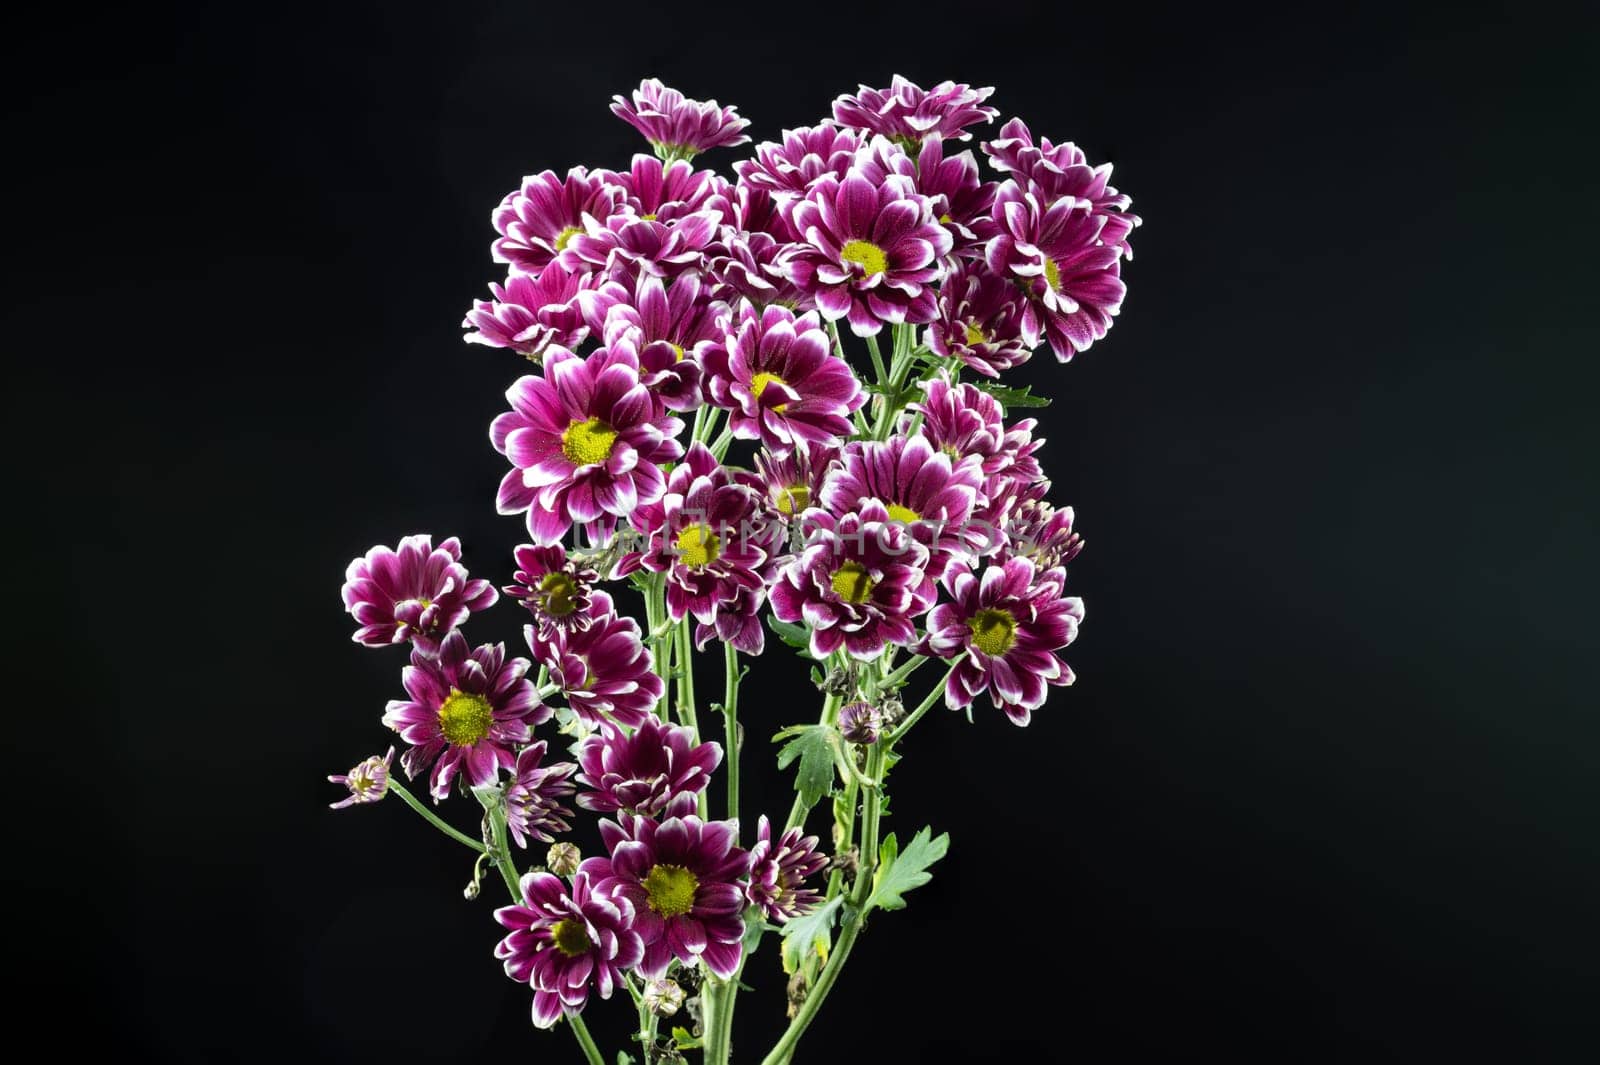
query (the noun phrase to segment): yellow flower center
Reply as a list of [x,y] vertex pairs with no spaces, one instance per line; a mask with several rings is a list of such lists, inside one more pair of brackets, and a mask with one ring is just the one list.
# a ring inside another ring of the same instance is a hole
[[840,255],[843,261],[862,266],[867,276],[874,276],[882,273],[888,268],[887,255],[885,251],[871,242],[860,240],[851,240],[842,247]]
[[551,928],[551,935],[555,946],[564,956],[573,957],[589,952],[593,945],[583,922],[570,918],[559,920]]
[[544,612],[554,617],[565,617],[574,612],[577,606],[575,600],[578,590],[577,584],[568,574],[561,572],[552,572],[543,577],[538,587],[537,598],[540,606]]
[[642,882],[649,907],[661,917],[670,917],[690,912],[693,908],[699,880],[692,872],[681,866],[666,864],[654,865]]
[[[786,388],[788,383],[778,375],[766,372],[759,372],[753,375],[750,386],[753,397],[759,399],[768,386],[775,383]],[[785,411],[788,405],[786,402],[777,404],[773,407],[774,411],[781,413]]]
[[1059,267],[1057,263],[1051,259],[1046,259],[1044,270],[1047,283],[1052,290],[1059,291],[1061,286],[1061,281]]
[[778,489],[775,494],[775,504],[779,512],[787,516],[792,516],[805,510],[810,505],[811,491],[807,485],[795,485]]
[[486,737],[493,722],[492,708],[487,698],[481,695],[464,693],[452,687],[450,694],[441,705],[438,712],[440,730],[446,741],[455,746],[472,746]]
[[1016,620],[1009,612],[999,609],[980,610],[967,624],[972,633],[972,643],[977,649],[990,656],[999,656],[1004,654],[1015,644]]
[[920,515],[910,508],[897,503],[890,503],[886,509],[891,520],[907,525],[915,523],[921,520]]
[[580,227],[568,226],[561,231],[557,236],[554,242],[554,246],[557,252],[564,251],[571,239],[575,236],[580,235],[583,231]]
[[951,215],[947,212],[941,214],[938,218],[938,222],[941,224],[947,224],[951,222]]
[[646,213],[640,217],[644,220],[653,221],[657,220],[657,214],[652,212],[653,213]]
[[862,565],[853,561],[845,561],[830,577],[832,589],[843,599],[854,604],[863,603],[871,593],[875,583]]
[[685,350],[682,346],[668,341],[670,347],[675,351],[675,362],[681,362],[685,356]]
[[617,431],[599,418],[591,418],[585,421],[573,420],[562,436],[562,451],[565,457],[576,465],[583,466],[602,463],[609,459],[618,435]]
[[974,345],[983,344],[988,342],[988,338],[984,331],[976,325],[968,322],[965,326],[965,331],[966,341],[968,345]]
[[720,540],[706,524],[697,523],[682,530],[678,535],[676,541],[678,555],[683,564],[693,569],[700,569],[714,561],[720,556]]

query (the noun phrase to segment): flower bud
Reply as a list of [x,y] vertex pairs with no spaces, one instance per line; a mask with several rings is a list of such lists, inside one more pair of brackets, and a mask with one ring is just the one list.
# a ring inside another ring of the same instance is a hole
[[665,1018],[674,1016],[683,1005],[686,997],[684,990],[672,979],[663,978],[649,981],[644,988],[643,999],[646,1008],[654,1015]]
[[883,722],[882,715],[877,708],[864,701],[856,701],[846,705],[839,711],[838,726],[841,734],[847,741],[860,745],[871,745],[878,741]]
[[389,773],[395,749],[391,746],[385,756],[371,756],[345,774],[328,776],[328,781],[345,785],[349,792],[348,797],[330,805],[335,810],[358,804],[368,804],[378,802],[386,795],[389,785]]
[[571,876],[576,872],[581,861],[581,852],[577,846],[568,842],[557,842],[550,847],[546,857],[546,867],[552,873],[558,876]]

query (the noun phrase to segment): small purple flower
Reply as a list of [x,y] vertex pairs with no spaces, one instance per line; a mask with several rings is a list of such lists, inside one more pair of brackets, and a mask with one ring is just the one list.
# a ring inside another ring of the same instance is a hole
[[436,653],[441,642],[472,614],[492,606],[499,597],[488,580],[471,579],[461,562],[460,540],[450,537],[434,548],[430,534],[417,534],[403,538],[395,550],[379,544],[348,564],[342,595],[346,609],[360,625],[352,639],[368,646],[384,646],[409,640],[425,653]]
[[546,546],[521,545],[513,550],[517,567],[513,583],[503,589],[508,596],[519,600],[534,615],[539,632],[548,632],[554,628],[583,628],[589,624],[589,593],[600,577],[596,570],[571,558],[560,544]]
[[841,95],[833,105],[833,116],[840,125],[866,130],[913,144],[934,133],[947,139],[970,140],[966,127],[993,121],[999,111],[981,104],[994,92],[992,87],[973,89],[967,85],[945,81],[926,91],[897,73],[888,89],[873,89],[861,84],[856,95]]
[[670,223],[688,215],[710,209],[721,210],[726,204],[730,187],[727,181],[713,171],[697,169],[682,159],[666,163],[649,155],[636,154],[628,173],[604,173],[604,179],[622,189],[622,205],[641,219]]
[[648,979],[662,978],[673,958],[690,965],[700,958],[713,974],[725,979],[735,972],[742,954],[744,881],[749,869],[749,853],[735,846],[735,821],[706,822],[693,815],[669,818],[660,822],[623,813],[619,824],[602,820],[599,830],[611,856],[585,860],[579,872],[589,874],[598,890],[631,903],[635,913],[634,927],[646,945],[637,969]]
[[1029,558],[1042,573],[1063,566],[1077,556],[1086,544],[1083,538],[1073,530],[1074,510],[1070,507],[1057,509],[1042,499],[1023,496],[1012,510],[1007,524],[1008,542],[1007,554]]
[[529,533],[538,544],[554,544],[575,524],[584,527],[594,541],[608,539],[618,523],[641,503],[659,499],[665,482],[658,464],[678,458],[683,453],[675,438],[683,423],[661,411],[639,379],[638,357],[627,347],[597,349],[584,358],[554,346],[546,352],[542,376],[522,376],[506,393],[513,409],[495,418],[490,430],[492,443],[515,467],[502,480],[496,506],[501,514],[525,513]]
[[746,895],[750,903],[759,907],[769,920],[784,921],[809,911],[821,901],[821,895],[816,889],[804,887],[805,881],[826,867],[829,859],[818,851],[819,839],[815,836],[802,837],[800,827],[787,829],[775,843],[768,818],[763,815],[758,822],[757,841],[750,851],[751,873]]
[[773,509],[786,521],[797,518],[806,510],[820,503],[822,486],[839,453],[838,448],[816,445],[808,448],[799,448],[781,457],[764,450],[758,451],[754,459],[754,470],[741,475],[741,480],[762,492]]
[[1011,174],[1019,183],[1034,186],[1045,205],[1064,199],[1088,201],[1097,215],[1105,216],[1105,225],[1099,236],[1106,244],[1121,247],[1124,260],[1133,258],[1127,238],[1142,219],[1127,212],[1132,199],[1108,184],[1112,169],[1111,163],[1091,168],[1084,153],[1069,141],[1055,146],[1048,138],[1041,138],[1036,147],[1031,131],[1019,118],[1013,118],[1001,128],[997,137],[981,146],[996,169]]
[[1019,324],[1022,339],[1031,349],[1047,338],[1058,360],[1064,363],[1105,336],[1120,308],[1126,287],[1120,278],[1120,248],[1100,239],[1108,216],[1096,213],[1086,200],[1063,199],[1046,206],[1035,191],[1024,191],[1015,181],[1006,181],[997,194],[992,214],[999,231],[985,247],[987,267],[994,273],[1019,284],[1028,297]]
[[492,301],[477,301],[462,323],[463,328],[473,329],[465,337],[466,342],[513,350],[536,362],[547,346],[577,347],[590,333],[576,299],[580,292],[593,285],[596,275],[570,272],[552,263],[536,276],[513,269],[504,287],[491,283]]
[[541,703],[526,675],[530,664],[525,658],[506,659],[503,644],[483,645],[469,652],[465,638],[457,631],[445,639],[436,658],[414,649],[411,664],[403,671],[402,682],[410,699],[389,701],[383,721],[412,746],[401,759],[409,778],[414,779],[431,765],[430,790],[436,801],[445,798],[458,771],[467,786],[478,787],[494,784],[499,768],[512,769],[515,763],[513,748],[530,740],[532,727],[551,718],[552,708]]
[[738,115],[734,107],[719,107],[715,100],[704,102],[686,99],[681,92],[666,87],[658,78],[643,80],[633,93],[631,102],[620,95],[613,97],[612,112],[634,127],[662,153],[685,158],[712,148],[747,143],[751,139],[742,132],[749,122]]
[[724,754],[717,742],[696,743],[692,729],[668,725],[651,715],[631,735],[609,724],[582,742],[576,753],[582,771],[576,779],[585,789],[576,797],[579,807],[601,813],[620,811],[652,817],[686,815],[695,811],[698,794],[706,789]]
[[330,809],[342,809],[352,805],[376,803],[384,798],[388,790],[390,769],[395,751],[392,745],[384,756],[371,756],[351,769],[345,774],[328,776],[330,782],[345,785],[350,793],[343,800],[330,804]]
[[761,611],[766,601],[765,589],[756,589],[740,586],[722,610],[718,611],[712,624],[696,622],[694,640],[696,649],[703,651],[712,638],[730,644],[739,652],[752,656],[761,655],[764,649],[764,629],[761,622]]
[[695,352],[698,345],[719,342],[723,336],[717,320],[728,311],[726,304],[711,299],[699,273],[688,272],[666,284],[658,277],[642,272],[632,286],[613,281],[579,298],[587,322],[608,346],[626,342],[637,352],[641,381],[665,408],[680,413],[694,410],[702,404],[702,368]]
[[494,950],[511,979],[530,984],[533,990],[532,1023],[541,1028],[551,1028],[564,1013],[582,1012],[592,986],[606,1000],[625,979],[624,971],[637,964],[643,953],[642,939],[632,927],[635,917],[631,903],[626,898],[612,898],[592,888],[590,879],[581,871],[574,876],[570,893],[558,877],[541,871],[525,874],[520,885],[522,902],[495,910],[495,919],[510,931]]
[[753,157],[733,163],[741,185],[770,192],[784,202],[802,198],[823,175],[844,177],[862,140],[855,131],[838,127],[828,120],[817,126],[783,130],[781,143],[764,142],[756,146]]
[[640,273],[669,278],[700,267],[720,233],[720,213],[710,208],[679,217],[669,222],[622,213],[601,221],[591,218],[587,220],[585,232],[571,239],[559,261],[568,269],[599,271],[613,278],[631,281]]
[[525,178],[520,189],[507,195],[493,215],[493,227],[502,235],[493,244],[494,262],[513,263],[531,273],[539,273],[566,248],[571,239],[585,232],[585,217],[602,222],[622,209],[622,188],[606,182],[607,171],[589,172],[585,167],[574,167],[563,180],[550,170]]
[[884,723],[881,711],[870,703],[863,701],[855,701],[844,706],[839,710],[838,725],[841,736],[847,741],[860,745],[872,745],[878,741]]
[[540,765],[547,748],[546,743],[540,739],[519,752],[512,776],[504,793],[508,827],[516,845],[526,849],[529,837],[547,843],[553,842],[553,834],[570,831],[571,825],[565,820],[574,812],[558,800],[574,793],[576,786],[569,780],[579,767],[571,763],[559,763],[548,766]]
[[703,347],[700,357],[708,375],[708,391],[713,403],[730,411],[729,426],[740,439],[759,439],[772,454],[788,454],[799,442],[833,447],[854,431],[849,416],[866,401],[850,365],[833,353],[831,339],[813,312],[796,317],[791,310],[775,304],[760,311],[743,303],[737,317],[727,321],[723,344]]
[[981,262],[963,264],[941,285],[938,315],[927,331],[927,345],[942,358],[959,358],[965,366],[989,377],[998,377],[1001,372],[1026,362],[1032,356],[1032,347],[1023,341],[1021,322],[1028,298],[1015,284],[993,273]]
[[1066,571],[1057,569],[1038,574],[1031,560],[1019,556],[986,568],[980,577],[964,565],[956,566],[948,583],[954,601],[938,605],[929,616],[925,652],[957,663],[946,684],[946,704],[955,710],[969,707],[979,693],[989,691],[992,702],[1018,726],[1028,725],[1032,711],[1044,703],[1049,685],[1063,686],[1072,684],[1075,675],[1055,651],[1072,643],[1084,614],[1081,598],[1061,596]]
[[990,216],[998,184],[981,180],[976,160],[970,149],[946,157],[942,138],[930,135],[919,151],[916,169],[916,189],[931,201],[931,210],[938,222],[950,231],[953,239],[952,255],[966,257],[981,257],[983,241],[993,235],[994,226]]
[[558,684],[572,711],[585,725],[596,729],[608,719],[627,727],[636,727],[652,714],[665,689],[662,679],[653,672],[653,659],[643,640],[636,620],[616,613],[611,596],[603,591],[590,592],[587,625],[553,629],[541,636],[532,625],[525,627],[525,636],[537,660],[548,669],[552,680]]
[[1028,417],[1008,427],[1004,422],[1004,411],[998,400],[971,384],[952,385],[943,374],[926,383],[926,398],[909,406],[909,413],[902,415],[899,427],[901,434],[909,434],[914,412],[922,414],[921,432],[933,447],[951,457],[954,463],[973,455],[981,460],[982,479],[973,515],[991,526],[991,533],[997,534],[1004,528],[1007,509],[1024,489],[1042,480],[1043,474],[1035,454],[1045,441],[1033,439],[1032,432],[1038,422]]
[[847,318],[852,332],[863,337],[877,334],[885,323],[928,322],[935,317],[935,288],[944,270],[940,261],[952,251],[952,235],[934,219],[928,199],[916,193],[909,178],[889,174],[880,185],[853,171],[841,179],[826,174],[793,209],[792,224],[805,240],[789,263],[791,281],[814,297],[823,317],[831,321]]
[[740,296],[758,308],[780,303],[798,314],[814,309],[815,301],[789,279],[789,263],[797,249],[796,245],[785,243],[767,233],[738,231],[731,227],[724,227],[720,250],[706,262],[706,272],[714,283],[713,293],[717,298],[731,303]]
[[916,636],[912,619],[927,611],[935,598],[934,581],[927,576],[928,549],[914,540],[904,524],[895,522],[877,499],[867,499],[857,512],[838,517],[815,508],[805,514],[806,548],[783,569],[769,593],[776,618],[810,627],[810,654],[819,661],[842,647],[860,661],[875,661],[889,645],[909,645]]

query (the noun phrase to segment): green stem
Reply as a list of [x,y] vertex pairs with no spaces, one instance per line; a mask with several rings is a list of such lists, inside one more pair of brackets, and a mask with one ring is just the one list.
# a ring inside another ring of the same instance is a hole
[[735,436],[731,427],[724,430],[710,446],[711,454],[720,461],[725,455]]
[[927,713],[944,694],[949,677],[957,669],[958,659],[950,668],[918,707],[911,712],[897,727],[881,740],[879,746],[891,746],[904,737],[923,715]]
[[567,1013],[567,1019],[590,1065],[605,1065],[604,1060],[584,1021],[579,1013]]
[[451,826],[436,815],[406,789],[391,778],[388,785],[389,790],[400,797],[403,801],[432,825],[451,838],[480,853],[484,853],[486,849],[482,842],[474,839]]
[[[687,613],[679,624],[676,636],[679,678],[678,683],[678,715],[680,722],[691,730],[696,744],[700,742],[701,735],[698,726],[693,670],[692,616]],[[698,814],[703,819],[709,819],[707,793],[703,790],[698,793]]]
[[870,358],[876,377],[876,383],[882,385],[887,383],[888,377],[879,347],[877,336],[867,336],[866,341]]
[[726,743],[725,759],[724,763],[727,777],[727,817],[737,823],[740,811],[740,763],[741,749],[737,713],[741,673],[738,661],[738,652],[732,643],[725,643],[725,689],[723,706]]
[[866,774],[874,780],[876,785],[865,789],[865,794],[860,864],[854,894],[857,907],[864,905],[870,892],[872,879],[870,874],[876,863],[878,852],[878,842],[887,755],[887,744],[881,742],[868,748]]
[[859,916],[848,919],[832,952],[816,983],[809,991],[797,1014],[778,1042],[763,1060],[762,1065],[783,1065],[790,1060],[797,1043],[818,1012],[837,979],[860,933],[863,923]]
[[892,689],[908,679],[913,672],[928,660],[927,656],[913,655],[908,661],[885,676],[880,685],[880,690],[885,688]]
[[645,638],[650,639],[654,671],[665,685],[661,702],[656,713],[665,721],[668,716],[669,689],[672,666],[671,643],[669,634],[660,631],[664,626],[664,588],[665,574],[653,574],[645,590],[645,594],[648,628]]
[[492,853],[513,902],[518,903],[523,902],[520,879],[511,857],[505,810],[499,791],[495,790],[492,796],[479,792],[478,797],[485,806],[490,823],[494,846]]

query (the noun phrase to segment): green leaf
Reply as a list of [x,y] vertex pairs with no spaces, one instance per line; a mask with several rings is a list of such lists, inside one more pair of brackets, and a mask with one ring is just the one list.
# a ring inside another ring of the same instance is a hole
[[766,620],[775,634],[786,644],[801,651],[809,656],[810,641],[809,630],[800,625],[781,621],[769,613]]
[[774,742],[789,739],[777,756],[778,769],[785,769],[798,759],[799,764],[794,787],[800,795],[803,804],[809,809],[831,790],[838,758],[842,756],[842,744],[835,728],[829,724],[792,726],[779,732],[774,738]]
[[680,1026],[674,1026],[671,1030],[671,1035],[678,1049],[692,1049],[702,1046],[702,1040],[693,1036],[687,1028]]
[[891,833],[882,841],[872,893],[867,900],[866,909],[878,908],[892,910],[905,908],[903,893],[924,885],[931,880],[930,867],[947,853],[949,842],[948,832],[931,838],[931,827],[924,827],[913,838],[903,853],[899,852],[896,837]]
[[619,1050],[617,1054],[616,1065],[634,1065],[634,1060],[632,1056],[623,1051]]
[[976,387],[995,398],[1006,408],[1040,408],[1049,406],[1052,401],[1046,397],[1032,395],[1031,386],[1018,389],[1001,385],[990,381],[976,381]]
[[809,914],[789,919],[783,926],[781,951],[783,968],[786,974],[793,974],[813,953],[825,963],[832,943],[831,929],[836,920],[835,912],[844,900],[840,894]]

